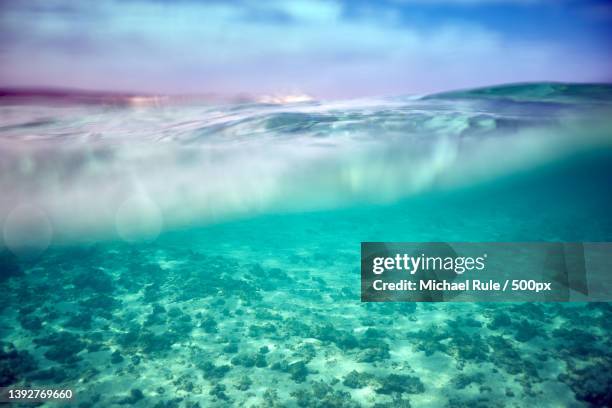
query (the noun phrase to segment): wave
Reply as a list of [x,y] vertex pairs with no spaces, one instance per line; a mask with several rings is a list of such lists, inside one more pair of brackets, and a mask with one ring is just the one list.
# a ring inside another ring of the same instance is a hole
[[[0,130],[0,217],[4,246],[40,246],[63,242],[119,238],[127,240],[154,239],[162,230],[199,225],[282,211],[302,211],[337,208],[366,203],[390,203],[438,189],[457,189],[552,162],[581,151],[595,150],[612,145],[609,86],[538,84],[498,87],[424,97],[371,99],[347,101],[282,104],[169,105],[140,107],[9,105],[0,107],[3,126]],[[556,103],[563,99],[572,98],[572,103]],[[30,243],[32,236],[45,237]],[[491,98],[504,99],[491,104]]]
[[541,82],[537,83],[526,83],[508,84],[492,86],[460,91],[443,92],[425,96],[424,99],[503,99],[522,102],[534,101],[537,102],[596,102],[608,104],[612,103],[612,84],[603,83],[599,84],[583,83],[585,84],[572,84],[552,82]]

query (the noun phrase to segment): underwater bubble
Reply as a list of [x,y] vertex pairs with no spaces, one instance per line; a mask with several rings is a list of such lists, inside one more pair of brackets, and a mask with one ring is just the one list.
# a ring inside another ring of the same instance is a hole
[[129,242],[144,241],[153,241],[158,237],[161,231],[163,223],[162,215],[158,206],[145,194],[136,194],[125,200],[118,210],[116,216],[116,228],[119,235],[122,239]]
[[27,204],[23,204],[14,208],[9,214],[5,221],[3,234],[6,247],[19,257],[24,257],[28,258],[37,256],[47,249],[51,243],[53,233],[53,229],[47,216],[43,210],[35,205]]

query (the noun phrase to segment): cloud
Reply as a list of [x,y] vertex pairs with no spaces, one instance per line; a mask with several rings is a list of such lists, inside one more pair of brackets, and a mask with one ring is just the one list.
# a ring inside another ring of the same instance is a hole
[[400,4],[436,4],[459,5],[463,6],[468,5],[492,5],[499,4],[522,5],[548,4],[551,5],[559,4],[569,1],[567,0],[391,0],[392,2]]
[[[547,79],[572,80],[577,72],[569,72],[559,61],[570,59],[576,52],[552,41],[519,41],[475,23],[442,19],[425,28],[406,24],[394,8],[374,7],[368,13],[346,18],[346,4],[332,0],[245,2],[170,2],[137,0],[123,2],[112,0],[92,4],[41,0],[22,7],[19,2],[6,7],[0,16],[0,33],[3,37],[1,48],[0,81],[13,84],[45,84],[74,87],[172,92],[261,93],[307,93],[326,97],[337,97],[431,91],[498,82]],[[587,80],[598,75],[601,62],[583,58],[579,73]]]

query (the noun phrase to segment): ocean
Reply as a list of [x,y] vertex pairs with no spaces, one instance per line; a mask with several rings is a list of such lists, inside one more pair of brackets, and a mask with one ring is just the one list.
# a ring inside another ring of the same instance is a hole
[[166,102],[122,105],[37,102],[0,104],[0,387],[36,386],[73,389],[78,407],[236,407],[612,407],[612,306],[608,303],[362,303],[360,299],[360,243],[364,241],[415,242],[611,242],[612,234],[612,85],[540,83],[502,86],[431,95],[340,101],[310,101],[290,104]]

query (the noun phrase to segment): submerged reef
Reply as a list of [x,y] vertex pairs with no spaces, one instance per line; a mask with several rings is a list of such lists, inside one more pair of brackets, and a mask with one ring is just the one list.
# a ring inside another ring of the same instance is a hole
[[[186,254],[178,247],[158,249],[128,247],[112,244],[75,259],[71,250],[50,251],[32,266],[23,265],[23,274],[14,274],[2,283],[14,305],[19,300],[17,313],[3,315],[3,327],[18,328],[0,348],[1,386],[24,384],[72,384],[89,405],[182,406],[231,406],[365,407],[418,406],[432,400],[438,407],[487,406],[523,405],[550,398],[573,402],[577,406],[610,406],[612,343],[609,334],[612,309],[606,304],[510,304],[506,305],[410,304],[363,304],[317,297],[316,307],[311,292],[298,290],[311,282],[333,292],[334,279],[312,279],[308,271],[239,263],[236,259]],[[273,276],[287,283],[288,292],[278,292],[272,297],[263,296],[258,276]],[[133,385],[120,396],[96,391],[112,384],[120,389],[125,381]],[[40,297],[39,293],[53,281],[55,289]],[[207,271],[212,258],[212,268],[224,271],[211,277]],[[140,288],[128,283],[129,272]]]

